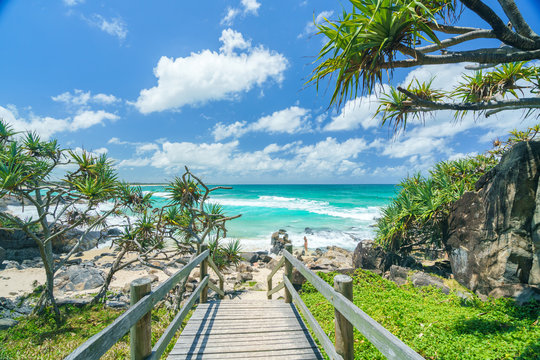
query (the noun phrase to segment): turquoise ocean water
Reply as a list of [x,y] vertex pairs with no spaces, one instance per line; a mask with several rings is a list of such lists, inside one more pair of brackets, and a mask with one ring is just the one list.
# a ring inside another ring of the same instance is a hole
[[[352,250],[360,240],[374,238],[373,226],[380,215],[380,209],[389,203],[396,190],[395,185],[232,185],[233,190],[217,190],[209,201],[221,203],[227,215],[243,214],[241,218],[229,221],[228,238],[240,239],[245,250],[269,249],[271,233],[284,228],[295,246],[303,246],[303,237],[307,236],[310,249],[335,245]],[[158,206],[167,202],[163,186],[144,186],[143,190],[153,192]]]

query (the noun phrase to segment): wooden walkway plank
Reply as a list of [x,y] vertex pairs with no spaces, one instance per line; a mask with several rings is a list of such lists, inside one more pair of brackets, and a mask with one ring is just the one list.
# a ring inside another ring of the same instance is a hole
[[266,301],[262,300],[257,302],[237,301],[220,301],[199,305],[183,330],[168,359],[172,360],[189,359],[300,359],[323,359],[316,345],[293,305],[278,301]]

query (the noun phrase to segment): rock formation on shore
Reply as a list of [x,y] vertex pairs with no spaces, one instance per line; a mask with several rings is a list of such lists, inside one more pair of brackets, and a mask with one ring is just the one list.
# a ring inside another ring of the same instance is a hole
[[540,300],[540,193],[539,185],[540,165],[540,142],[521,142],[505,154],[499,164],[481,178],[476,185],[476,191],[466,193],[455,203],[449,218],[448,236],[445,240],[454,275],[457,281],[480,295],[498,297],[513,297],[520,301],[524,301],[531,297]]

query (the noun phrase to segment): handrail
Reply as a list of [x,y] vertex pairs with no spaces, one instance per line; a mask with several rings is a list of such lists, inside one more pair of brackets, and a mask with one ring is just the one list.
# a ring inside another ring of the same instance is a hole
[[291,293],[293,298],[299,306],[305,318],[313,331],[321,343],[322,346],[330,358],[334,360],[344,360],[336,351],[333,344],[319,324],[302,300],[292,284],[288,278],[284,276],[284,281],[285,285]]
[[203,288],[209,283],[209,276],[207,275],[194,292],[190,296],[186,303],[171,322],[160,338],[152,349],[152,353],[150,355],[146,360],[150,360],[159,359],[172,339],[174,335],[182,323],[185,317],[191,309],[198,297]]
[[[381,325],[370,317],[347,298],[335,290],[297,259],[288,251],[284,249],[282,259],[286,259],[286,262],[299,271],[334,307],[336,311],[355,327],[388,359],[406,359],[419,360],[424,358],[422,357]],[[330,357],[334,359],[339,359],[333,355],[332,349],[327,349],[328,343],[326,336],[322,330],[310,323],[310,321],[316,321],[303,302],[290,281],[290,275],[284,274],[284,281],[286,290],[298,304],[312,328]],[[270,287],[268,293],[270,293]]]
[[[188,276],[193,269],[198,265],[208,263],[212,266],[211,258],[208,248],[187,264],[152,291],[140,299],[136,304],[132,306],[116,319],[107,327],[93,336],[67,356],[64,360],[91,360],[98,359],[103,355],[140,320],[173,288],[184,278]],[[191,295],[187,303],[182,307],[156,344],[147,359],[156,359],[160,357],[181,324],[182,321],[194,304],[198,296],[208,287],[211,288],[222,297],[224,294],[221,283],[222,275],[216,268],[212,267],[220,279],[220,290],[209,280],[209,276],[205,274],[197,288]]]
[[277,288],[272,288],[272,279],[275,274],[279,269],[280,268],[284,266],[285,262],[285,258],[283,257],[282,257],[271,272],[267,277],[267,286],[268,290],[267,297],[270,301],[272,299],[272,295],[276,292],[282,289],[284,287],[282,287],[278,289],[279,286],[283,285],[283,283],[277,284],[279,285],[275,287]]

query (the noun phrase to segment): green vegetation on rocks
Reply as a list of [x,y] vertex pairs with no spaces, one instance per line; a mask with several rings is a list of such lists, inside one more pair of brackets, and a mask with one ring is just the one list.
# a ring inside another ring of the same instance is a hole
[[[537,359],[540,352],[540,322],[540,304],[534,302],[524,306],[517,306],[513,300],[505,299],[491,300],[483,302],[476,298],[465,300],[453,293],[446,295],[439,290],[431,287],[415,288],[411,285],[399,286],[373,273],[359,269],[353,276],[353,303],[409,346],[427,359]],[[311,284],[305,283],[302,288],[301,297],[331,340],[334,341],[334,308]],[[355,359],[384,359],[381,353],[355,329],[354,340]],[[334,276],[338,273],[318,273],[319,276],[332,285]]]
[[474,191],[476,182],[499,162],[500,158],[514,145],[519,142],[534,140],[540,131],[540,125],[521,131],[513,130],[506,141],[495,140],[493,149],[485,154],[452,161],[445,161],[437,163],[429,172],[427,176],[416,174],[406,178],[398,184],[400,191],[389,206],[382,210],[382,216],[377,223],[376,240],[385,249],[407,254],[414,250],[430,248],[441,248],[444,239],[447,226],[447,219],[453,203],[457,200],[467,191]]

